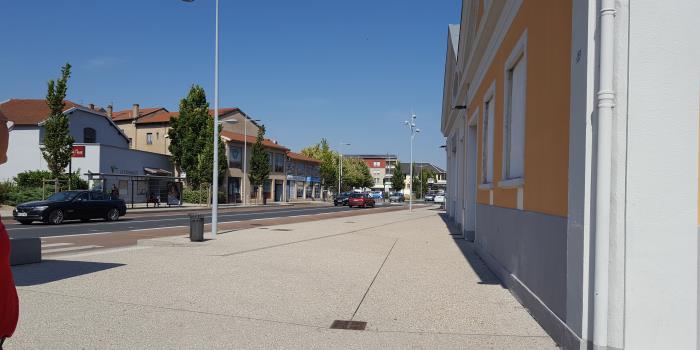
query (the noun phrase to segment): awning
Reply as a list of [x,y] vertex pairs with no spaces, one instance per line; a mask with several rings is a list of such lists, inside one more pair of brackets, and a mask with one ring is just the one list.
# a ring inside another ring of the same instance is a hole
[[146,168],[148,167],[144,168],[144,171],[146,175],[165,176],[173,175],[172,174],[172,172],[163,169],[153,168]]

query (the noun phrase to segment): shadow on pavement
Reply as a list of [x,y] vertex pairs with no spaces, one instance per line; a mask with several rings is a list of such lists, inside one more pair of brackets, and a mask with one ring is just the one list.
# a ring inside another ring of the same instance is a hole
[[488,267],[478,254],[473,242],[465,240],[462,232],[448,217],[446,213],[440,213],[439,215],[447,227],[454,242],[459,248],[467,261],[476,273],[480,280],[479,284],[500,285],[504,288],[507,288]]
[[42,263],[14,266],[12,268],[15,283],[17,287],[38,285],[70,278],[106,270],[117,267],[124,266],[124,264],[87,262],[79,261],[49,260],[44,260]]

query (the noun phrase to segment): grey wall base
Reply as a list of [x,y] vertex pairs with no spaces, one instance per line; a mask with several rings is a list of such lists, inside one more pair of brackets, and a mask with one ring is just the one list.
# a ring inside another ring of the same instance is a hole
[[549,335],[562,349],[569,350],[577,349],[575,350],[587,349],[581,345],[587,344],[572,332],[560,318],[553,312],[530,290],[519,280],[505,269],[501,264],[497,262],[493,256],[477,245],[477,253],[487,265],[496,275],[510,291],[514,296],[531,314],[535,319]]
[[477,213],[475,243],[478,253],[522,305],[526,307],[547,333],[564,349],[584,349],[588,346],[566,324],[566,289],[567,218],[526,211],[478,204],[476,209]]
[[41,250],[41,242],[40,238],[19,238],[15,239],[10,239],[11,252],[10,255],[10,266],[36,263],[40,263],[42,261]]

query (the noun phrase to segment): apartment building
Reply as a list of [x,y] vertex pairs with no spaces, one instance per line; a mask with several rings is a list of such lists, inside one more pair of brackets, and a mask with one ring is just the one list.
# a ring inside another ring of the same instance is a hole
[[362,159],[364,163],[368,166],[371,175],[373,179],[373,183],[372,190],[376,191],[391,192],[391,176],[393,175],[393,171],[397,165],[397,156],[393,154],[358,154],[354,155],[350,155],[346,155],[343,157],[352,158],[357,158]]
[[313,158],[297,153],[291,151],[287,153],[287,168],[286,172],[287,176],[287,201],[310,200],[320,199],[322,195],[321,181],[320,176],[320,166],[321,162]]
[[[247,175],[250,170],[252,147],[256,141],[256,135],[247,135],[222,129],[221,136],[226,145],[226,150],[229,166],[228,173],[222,186],[226,190],[228,203],[238,203],[243,201],[244,195],[249,198],[248,203],[257,201],[261,204],[263,199],[279,202],[286,200],[285,196],[287,176],[285,172],[287,153],[289,149],[270,139],[264,139],[262,143],[269,155],[270,165],[270,173],[268,181],[257,191],[253,189]],[[243,161],[247,157],[246,168],[245,170]]]
[[509,1],[463,0],[460,25],[448,25],[441,131],[447,140],[447,214],[462,230],[465,238],[472,241],[480,256],[563,349],[698,349],[698,132],[700,63],[700,42],[694,34],[700,1],[680,0],[675,2],[614,0],[567,0]]

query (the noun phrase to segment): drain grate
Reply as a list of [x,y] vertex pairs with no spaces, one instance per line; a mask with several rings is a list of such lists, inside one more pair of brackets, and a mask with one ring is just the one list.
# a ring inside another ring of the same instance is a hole
[[365,330],[367,323],[368,322],[356,321],[338,320],[334,320],[330,328],[331,329],[357,330]]
[[274,229],[271,231],[294,231],[291,229],[283,229],[279,228],[281,229]]

